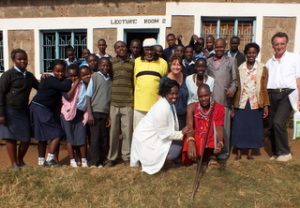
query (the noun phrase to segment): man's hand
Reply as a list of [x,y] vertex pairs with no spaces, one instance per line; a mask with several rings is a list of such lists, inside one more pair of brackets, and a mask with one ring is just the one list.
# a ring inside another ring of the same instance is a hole
[[106,126],[107,128],[111,126],[111,120],[110,116],[109,116],[106,122]]
[[234,93],[229,90],[230,89],[225,88],[225,95],[230,98],[232,98],[234,95]]
[[90,114],[88,117],[88,121],[89,125],[93,126],[95,123],[93,115]]
[[6,125],[6,119],[3,115],[1,118],[0,116],[0,124],[4,125],[5,123]]
[[197,156],[196,151],[195,141],[193,140],[189,140],[188,143],[188,152],[187,150],[188,158],[191,160],[195,160]]
[[[263,118],[267,118],[269,114],[268,106],[265,106],[263,109]],[[298,105],[299,107],[299,102]]]

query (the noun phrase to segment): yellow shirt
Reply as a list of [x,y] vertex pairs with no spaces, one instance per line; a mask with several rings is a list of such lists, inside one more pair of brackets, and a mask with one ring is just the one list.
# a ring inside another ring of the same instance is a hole
[[135,87],[134,96],[134,109],[140,111],[147,112],[158,99],[159,95],[158,94],[159,89],[160,79],[167,74],[167,62],[161,58],[158,60],[150,62],[146,60],[142,60],[140,57],[135,60],[134,73],[134,83]]

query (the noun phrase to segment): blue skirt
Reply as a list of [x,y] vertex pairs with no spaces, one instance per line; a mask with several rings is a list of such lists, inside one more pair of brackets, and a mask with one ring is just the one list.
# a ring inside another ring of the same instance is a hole
[[233,119],[232,130],[232,145],[236,148],[259,148],[263,147],[263,110],[261,109],[251,110],[249,100],[246,105],[245,109],[236,109],[235,115]]
[[10,107],[6,107],[5,112],[6,124],[4,125],[0,125],[0,138],[14,140],[18,140],[24,142],[29,142],[31,137],[31,132],[28,108],[20,109],[15,109]]
[[62,114],[61,118],[61,122],[63,129],[64,130],[67,142],[74,146],[80,146],[86,144],[86,127],[83,123],[83,118],[84,112],[77,110],[76,115],[74,119],[70,121],[66,121],[63,116]]
[[38,105],[40,104],[31,103],[30,108],[30,115],[32,128],[33,130],[34,138],[39,141],[47,141],[56,138],[60,138],[64,136],[64,133],[61,126],[59,116],[55,116],[54,112],[52,111],[48,108],[44,106]]

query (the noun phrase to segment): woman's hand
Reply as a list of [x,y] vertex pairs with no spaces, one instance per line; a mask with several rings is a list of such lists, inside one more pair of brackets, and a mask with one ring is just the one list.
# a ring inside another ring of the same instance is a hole
[[195,141],[193,140],[189,140],[188,143],[188,152],[187,150],[188,158],[191,160],[195,160],[197,156],[196,151]]
[[42,73],[41,76],[42,79],[45,79],[52,76],[52,74],[50,73]]
[[191,130],[188,126],[184,126],[186,127],[183,127],[181,131],[182,131],[182,135],[183,133],[184,135],[188,133],[190,133],[194,130],[192,128]]

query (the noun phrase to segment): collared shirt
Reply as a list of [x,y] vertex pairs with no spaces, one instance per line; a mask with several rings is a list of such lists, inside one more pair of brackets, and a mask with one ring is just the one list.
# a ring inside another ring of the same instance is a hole
[[[86,96],[91,97],[93,96],[94,90],[93,92],[94,86],[94,80],[92,79],[90,79],[86,92]],[[97,72],[95,72],[101,75],[103,77],[104,81],[106,81],[110,80],[110,79],[109,75],[105,76],[104,74],[99,71]]]
[[27,70],[21,71],[23,70],[21,70],[16,66],[14,66],[14,69],[19,72],[23,74],[24,77],[26,77],[26,74]]
[[133,94],[134,88],[133,84],[134,64],[134,60],[126,57],[125,61],[118,57],[115,57],[111,59],[113,72],[114,77],[112,81],[112,90],[111,101],[111,105],[117,107],[133,107]]
[[269,59],[266,65],[268,69],[269,75],[268,83],[267,85],[267,89],[277,89],[284,88],[295,89],[297,88],[296,79],[300,77],[300,56],[297,54],[286,51],[280,59],[278,61],[274,56],[270,59]]
[[99,58],[103,58],[103,57],[107,58],[111,58],[111,55],[107,54],[102,55],[98,54],[95,55],[99,57]]
[[204,51],[199,52],[201,53],[195,54],[194,55],[193,59],[196,61],[201,58],[204,59],[206,59],[207,58],[204,53]]
[[196,63],[192,60],[189,62],[188,63],[186,59],[183,59],[182,63],[184,67],[193,65]]
[[235,58],[238,52],[237,50],[235,53],[232,53],[229,49],[227,52],[227,56],[233,58]]
[[72,61],[70,61],[68,57],[67,59],[66,57],[65,62],[67,65],[68,66],[72,64],[77,64],[78,62],[76,58]]
[[82,110],[80,111],[85,111],[87,106],[86,103],[86,98],[87,88],[83,81],[81,79],[79,87],[79,93],[77,99],[77,106],[76,104],[77,109]]
[[194,65],[195,67],[195,62],[192,60],[189,62],[186,61],[186,59],[183,59],[182,61],[183,67],[184,65],[183,73],[187,76],[195,73],[195,72]]

